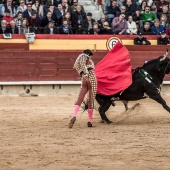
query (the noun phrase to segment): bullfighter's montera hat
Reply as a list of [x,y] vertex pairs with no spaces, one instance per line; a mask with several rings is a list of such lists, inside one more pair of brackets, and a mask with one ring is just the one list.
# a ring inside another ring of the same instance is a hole
[[84,54],[88,54],[86,55],[92,56],[94,54],[90,51],[92,50],[87,49],[83,51]]

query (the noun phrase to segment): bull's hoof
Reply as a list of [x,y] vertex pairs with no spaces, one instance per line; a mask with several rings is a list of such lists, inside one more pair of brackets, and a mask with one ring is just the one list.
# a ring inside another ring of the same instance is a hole
[[111,121],[106,121],[107,124],[113,124],[113,122]]

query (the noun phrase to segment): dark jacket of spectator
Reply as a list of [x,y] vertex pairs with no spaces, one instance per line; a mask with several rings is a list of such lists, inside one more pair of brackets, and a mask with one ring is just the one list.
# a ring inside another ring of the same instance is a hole
[[[23,18],[25,18],[29,19],[30,15],[31,16],[31,12],[29,15],[28,9],[26,9],[23,13]],[[32,11],[34,11],[33,9]]]
[[132,17],[134,13],[136,8],[134,4],[131,4],[129,7],[126,3],[125,8],[126,6],[126,12],[127,18],[130,14]]
[[114,9],[112,6],[108,6],[106,10],[107,11],[107,15],[110,14],[114,15],[115,18],[119,12],[120,14],[120,10],[118,6],[117,5]]
[[72,28],[70,26],[66,26],[62,25],[59,27],[59,34],[73,34]]
[[[146,38],[141,35],[139,36],[140,33],[139,33],[137,38],[134,39],[134,45],[151,45],[151,43],[146,39],[148,38]],[[145,44],[142,43],[145,42]]]
[[54,1],[53,5],[57,7],[59,5],[57,4],[62,4],[62,0],[54,0]]
[[[43,32],[43,34],[50,34],[50,28],[47,26],[45,26]],[[53,34],[58,34],[58,30],[56,26],[54,26],[53,29]]]
[[99,26],[99,28],[105,28],[103,26],[103,22],[100,20],[97,21],[97,22]]
[[144,27],[142,32],[144,36],[145,35],[153,35],[152,29],[150,27],[147,31]]
[[71,7],[73,4],[73,0],[68,0],[68,5]]
[[[77,27],[82,24],[82,21],[86,19],[86,14],[83,12],[78,13],[77,11],[73,13],[71,19],[72,23],[72,27],[78,28]],[[81,20],[80,21],[80,22],[77,21]]]
[[19,34],[19,32],[18,27],[13,28],[15,29],[10,28],[10,33],[13,34]]
[[[89,23],[87,19],[85,19],[84,21],[83,19],[81,26],[82,24],[82,32],[86,34],[88,34],[89,29],[88,31]],[[94,19],[90,19],[92,20],[90,21],[93,28],[93,23],[96,21]]]
[[157,40],[157,44],[160,45],[165,45],[169,44],[169,39],[167,37],[161,38],[163,37],[158,37]]
[[91,28],[93,29],[90,29],[88,33],[91,34],[95,35],[96,34],[101,34],[101,33],[100,29],[94,30],[96,29]]
[[0,34],[2,34],[11,33],[9,28],[4,29],[4,31],[0,26]]
[[[41,25],[43,27],[47,26],[50,20],[46,17],[48,16],[46,16],[42,18]],[[52,19],[51,18],[51,20],[52,20]]]
[[40,26],[41,28],[40,19],[38,16],[34,19],[30,17],[28,20],[30,28],[30,32],[35,32],[33,33],[38,34],[42,33],[42,28],[41,30]]

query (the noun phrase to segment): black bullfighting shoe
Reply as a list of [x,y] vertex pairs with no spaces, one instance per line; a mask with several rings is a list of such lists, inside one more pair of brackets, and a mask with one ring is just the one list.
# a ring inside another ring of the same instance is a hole
[[67,127],[72,128],[76,120],[76,117],[74,117],[70,120],[69,125],[69,126]]
[[88,127],[92,127],[92,123],[90,122],[88,122],[87,125]]

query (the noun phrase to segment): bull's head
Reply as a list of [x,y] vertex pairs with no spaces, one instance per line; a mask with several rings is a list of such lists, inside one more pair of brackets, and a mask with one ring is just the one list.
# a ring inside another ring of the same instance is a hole
[[170,59],[166,56],[168,56],[168,49],[166,49],[166,51],[164,55],[162,55],[164,56],[160,58],[160,61],[158,65],[158,69],[163,71],[164,74],[169,74],[170,72]]
[[160,59],[161,62],[165,60],[168,54],[168,49],[166,49],[166,51],[163,57],[163,58]]

